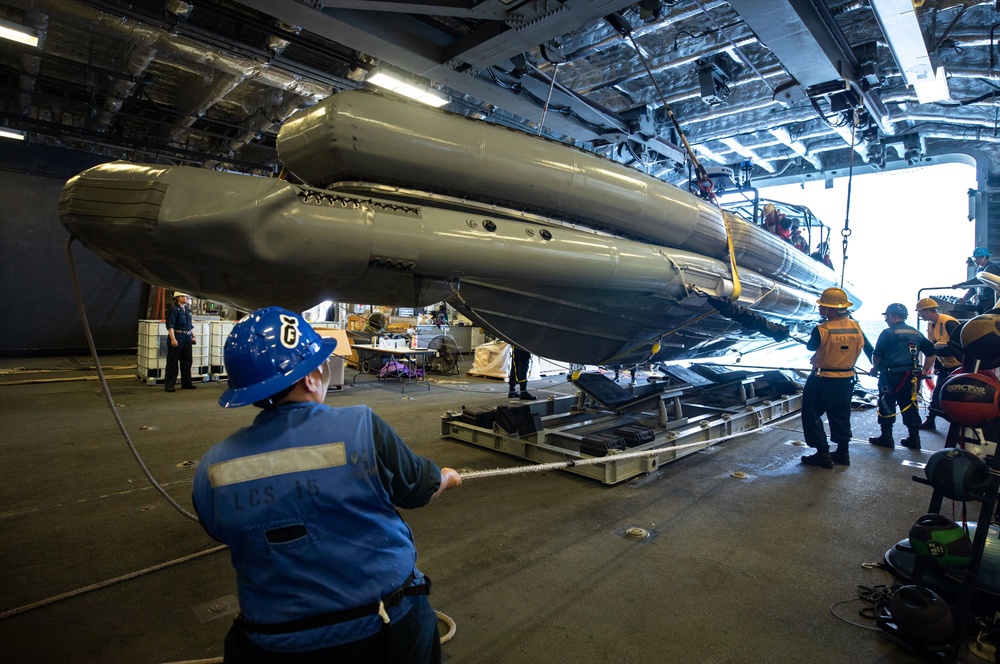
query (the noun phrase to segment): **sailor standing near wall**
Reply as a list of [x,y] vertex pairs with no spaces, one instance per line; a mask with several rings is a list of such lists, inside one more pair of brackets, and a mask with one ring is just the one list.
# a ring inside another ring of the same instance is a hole
[[174,292],[173,298],[174,302],[166,318],[165,323],[169,339],[164,383],[166,392],[174,392],[179,370],[182,389],[197,389],[192,380],[193,346],[197,341],[193,329],[193,318],[189,304],[189,295],[179,292]]
[[[802,457],[801,462],[805,465],[831,469],[835,462],[842,465],[850,465],[848,444],[852,436],[850,419],[855,373],[854,366],[863,349],[868,345],[859,324],[849,317],[848,310],[853,304],[842,289],[833,287],[825,289],[819,301],[819,314],[827,320],[814,328],[806,349],[816,351],[810,361],[813,367],[803,391],[801,418],[805,443],[817,450],[814,454]],[[821,417],[826,414],[830,429],[830,440],[837,444],[836,450],[831,453]]]

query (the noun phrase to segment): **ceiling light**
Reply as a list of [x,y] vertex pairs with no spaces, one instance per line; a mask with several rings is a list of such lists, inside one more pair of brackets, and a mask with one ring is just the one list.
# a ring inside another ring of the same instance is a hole
[[0,38],[6,39],[34,47],[38,46],[38,37],[35,31],[25,27],[12,23],[6,21],[0,20]]
[[449,99],[425,87],[414,85],[388,73],[377,71],[368,77],[367,81],[372,84],[386,89],[396,93],[432,106],[439,107],[449,103]]
[[931,103],[950,99],[950,93],[945,68],[942,66],[936,69],[933,76],[916,80],[913,85],[917,95],[919,103]]
[[936,72],[928,53],[913,4],[911,0],[871,0],[871,5],[888,43],[894,58],[907,85],[912,86],[917,94],[919,103],[930,103],[950,98],[944,72],[940,69]]
[[23,132],[2,127],[0,127],[0,138],[5,138],[15,140],[24,140],[25,136],[24,132]]

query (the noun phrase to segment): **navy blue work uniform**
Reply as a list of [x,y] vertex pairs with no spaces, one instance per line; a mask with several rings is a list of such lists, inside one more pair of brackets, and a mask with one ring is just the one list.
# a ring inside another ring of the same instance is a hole
[[830,449],[821,418],[826,414],[830,429],[830,440],[838,444],[838,452],[845,453],[852,435],[850,418],[855,373],[854,366],[865,345],[864,335],[858,323],[846,317],[826,321],[814,327],[806,348],[815,352],[811,360],[813,367],[803,390],[801,420],[805,443],[822,453]]
[[177,347],[168,342],[167,359],[164,381],[166,390],[174,391],[179,369],[182,387],[188,389],[193,386],[191,371],[193,360],[193,317],[189,307],[175,303],[171,308],[166,318],[165,325],[169,332],[172,328]]
[[934,356],[936,352],[933,344],[917,330],[901,321],[891,325],[881,333],[876,343],[874,355],[878,360],[879,378],[878,421],[881,427],[891,429],[898,406],[903,422],[908,429],[918,427],[921,423],[917,402],[922,363],[921,354],[927,357]]
[[194,480],[193,501],[203,527],[211,537],[229,546],[236,575],[241,612],[225,642],[225,662],[441,662],[437,617],[426,598],[430,583],[416,567],[417,553],[410,530],[395,508],[418,508],[428,503],[441,483],[441,471],[435,463],[413,453],[390,427],[366,406],[335,408],[311,402],[292,402],[261,411],[252,424],[212,447],[201,461]]
[[522,393],[527,392],[527,383],[528,373],[531,357],[530,352],[511,344],[511,362],[508,380],[510,393],[515,391],[515,386],[519,386]]
[[956,285],[959,286],[976,286],[965,293],[965,297],[969,298],[976,294],[977,298],[977,310],[978,314],[982,314],[992,309],[995,305],[997,301],[997,294],[992,287],[986,285],[978,280],[978,275],[984,272],[990,274],[1000,276],[1000,265],[993,261],[989,261],[983,265],[977,267],[977,278],[975,278]]

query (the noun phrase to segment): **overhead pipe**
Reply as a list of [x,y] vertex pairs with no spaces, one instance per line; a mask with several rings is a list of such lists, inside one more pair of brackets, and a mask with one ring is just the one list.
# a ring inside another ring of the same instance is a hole
[[165,30],[141,24],[136,21],[107,13],[70,0],[4,0],[4,4],[28,10],[36,9],[47,14],[56,13],[62,18],[80,25],[81,30],[105,35],[135,43],[147,44],[160,50],[188,61],[206,65],[232,75],[252,78],[269,86],[287,90],[316,101],[326,98],[332,91],[332,85],[306,80],[302,76],[285,72],[280,65],[240,56],[220,48],[214,48]]
[[38,43],[36,49],[26,49],[21,58],[22,68],[22,74],[19,78],[19,85],[21,92],[18,99],[22,114],[29,114],[31,106],[31,100],[41,67],[41,58],[36,54],[41,52],[48,34],[48,16],[32,9],[27,11],[25,17],[38,35]]
[[[637,39],[650,33],[659,31],[674,24],[687,20],[700,13],[698,9],[689,9],[668,16],[657,22],[646,24],[633,28],[632,33]],[[576,59],[598,53],[617,45],[622,40],[618,32],[612,31],[606,36],[596,41],[590,42],[568,54],[567,58],[569,62]],[[706,5],[711,9],[722,8],[728,8],[728,2],[720,0],[714,0]]]
[[131,97],[140,83],[143,74],[156,57],[158,50],[146,44],[136,43],[129,54],[126,66],[126,72],[130,78],[122,78],[116,79],[112,86],[111,94],[106,99],[103,110],[98,114],[98,128],[103,129],[107,128],[124,105],[125,100]]

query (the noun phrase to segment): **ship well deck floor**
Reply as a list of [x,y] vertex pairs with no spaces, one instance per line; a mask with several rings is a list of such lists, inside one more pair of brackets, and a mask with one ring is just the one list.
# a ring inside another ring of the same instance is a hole
[[[420,551],[420,568],[435,580],[431,604],[457,622],[457,635],[443,647],[445,661],[466,663],[601,662],[881,662],[918,662],[877,632],[850,625],[831,614],[830,605],[857,597],[857,586],[890,583],[889,573],[861,566],[878,560],[926,509],[930,489],[909,480],[917,470],[901,462],[926,460],[930,452],[890,451],[859,443],[852,448],[853,466],[830,471],[806,468],[797,461],[804,450],[787,443],[802,435],[797,418],[666,465],[652,474],[611,487],[561,471],[472,480],[424,509],[405,512]],[[24,366],[28,373],[0,375],[6,405],[0,485],[3,563],[0,567],[1,612],[197,553],[215,545],[197,525],[177,512],[149,486],[118,432],[96,381],[23,381],[33,366],[63,368],[66,377],[81,378],[78,359],[0,360],[0,369]],[[223,637],[232,618],[218,609],[235,590],[227,553],[215,553],[0,620],[0,640],[10,661],[96,663],[171,662],[221,657]],[[199,390],[170,394],[127,377],[128,368],[112,370],[111,388],[127,428],[150,471],[178,503],[190,510],[192,465],[212,443],[252,418],[253,409],[223,410],[215,403],[225,384],[199,384]],[[370,381],[329,395],[329,405],[367,404],[391,423],[417,452],[464,471],[520,464],[515,458],[440,437],[440,416],[449,409],[507,403],[505,385],[466,376],[468,357],[459,376],[432,376],[432,390],[403,394],[394,386]],[[562,375],[530,383],[540,398],[574,391]],[[855,438],[865,440],[876,431],[874,410],[854,413]],[[837,613],[859,623],[859,601],[835,606]],[[631,525],[650,530],[651,538],[636,541],[622,535]],[[925,448],[940,449],[944,433],[928,433]],[[109,357],[106,365],[126,368],[134,358]],[[735,470],[749,474],[747,480],[730,477]]]

